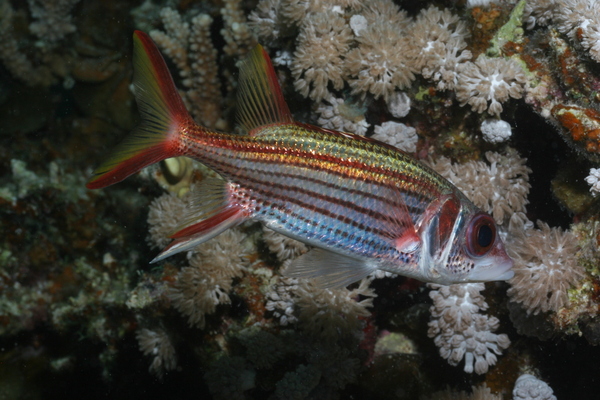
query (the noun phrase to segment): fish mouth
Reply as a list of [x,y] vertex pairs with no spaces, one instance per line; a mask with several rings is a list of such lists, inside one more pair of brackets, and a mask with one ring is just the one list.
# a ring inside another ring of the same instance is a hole
[[513,264],[512,260],[508,259],[498,264],[491,265],[486,268],[485,266],[481,266],[475,270],[470,273],[469,280],[472,281],[480,282],[495,281],[505,281],[511,279],[514,275],[514,271],[512,271]]

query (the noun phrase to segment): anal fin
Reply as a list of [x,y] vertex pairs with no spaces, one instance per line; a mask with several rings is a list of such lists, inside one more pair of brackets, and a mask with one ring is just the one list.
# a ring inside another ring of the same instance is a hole
[[190,194],[191,199],[188,203],[186,214],[174,233],[169,236],[174,239],[152,262],[157,262],[177,253],[188,250],[215,237],[227,229],[237,225],[243,221],[246,217],[244,210],[231,200],[228,181],[217,178],[209,178],[198,188]]
[[153,263],[160,261],[179,252],[186,251],[215,237],[226,230],[237,225],[245,219],[243,211],[239,207],[231,206],[223,209],[212,216],[195,224],[189,226],[171,236],[175,239],[156,257],[150,262]]
[[340,288],[345,287],[373,273],[378,269],[374,262],[354,258],[342,255],[321,249],[316,248],[303,255],[293,260],[289,266],[283,271],[283,275],[295,278],[316,278],[317,283],[323,288]]

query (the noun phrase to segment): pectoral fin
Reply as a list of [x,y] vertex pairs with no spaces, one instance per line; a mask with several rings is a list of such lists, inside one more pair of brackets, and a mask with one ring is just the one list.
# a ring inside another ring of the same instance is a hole
[[342,288],[360,280],[376,271],[377,267],[374,263],[367,260],[362,260],[349,257],[321,249],[317,248],[293,260],[289,266],[283,272],[284,276],[299,278],[316,278],[317,283],[323,288]]

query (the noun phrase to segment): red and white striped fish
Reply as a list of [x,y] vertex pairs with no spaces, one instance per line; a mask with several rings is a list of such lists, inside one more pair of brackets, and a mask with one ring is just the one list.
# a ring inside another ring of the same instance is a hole
[[180,230],[172,235],[173,241],[154,261],[191,248],[248,219],[258,220],[272,229],[316,248],[295,260],[287,270],[288,275],[298,277],[318,277],[324,287],[342,287],[380,270],[441,284],[502,280],[512,278],[512,261],[506,254],[492,218],[478,209],[453,185],[434,171],[397,149],[372,139],[295,122],[284,99],[266,50],[257,45],[240,68],[239,122],[248,134],[236,135],[212,131],[195,123],[187,112],[161,54],[147,34],[137,31],[134,35],[134,75],[135,93],[142,122],[116,149],[112,156],[96,170],[86,186],[91,189],[102,188],[120,181],[144,167],[170,157],[181,156],[192,157],[217,172],[222,179],[215,179],[203,187]]

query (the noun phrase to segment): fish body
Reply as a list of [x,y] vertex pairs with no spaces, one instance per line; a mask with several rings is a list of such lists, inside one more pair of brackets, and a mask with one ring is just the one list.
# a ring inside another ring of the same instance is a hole
[[88,183],[88,188],[99,188],[118,182],[147,165],[175,155],[192,157],[217,172],[221,178],[210,181],[198,192],[180,229],[172,235],[173,241],[154,261],[189,249],[248,219],[258,220],[271,229],[315,247],[315,249],[293,261],[287,271],[288,276],[317,277],[324,287],[341,287],[381,270],[441,284],[510,279],[512,262],[505,252],[492,218],[479,210],[453,185],[434,171],[394,147],[357,135],[325,129],[294,121],[285,102],[267,53],[258,46],[240,68],[239,122],[248,135],[236,135],[212,131],[195,123],[186,111],[160,53],[147,35],[138,31],[134,35],[134,82],[142,123],[116,150],[113,156],[96,170]]

